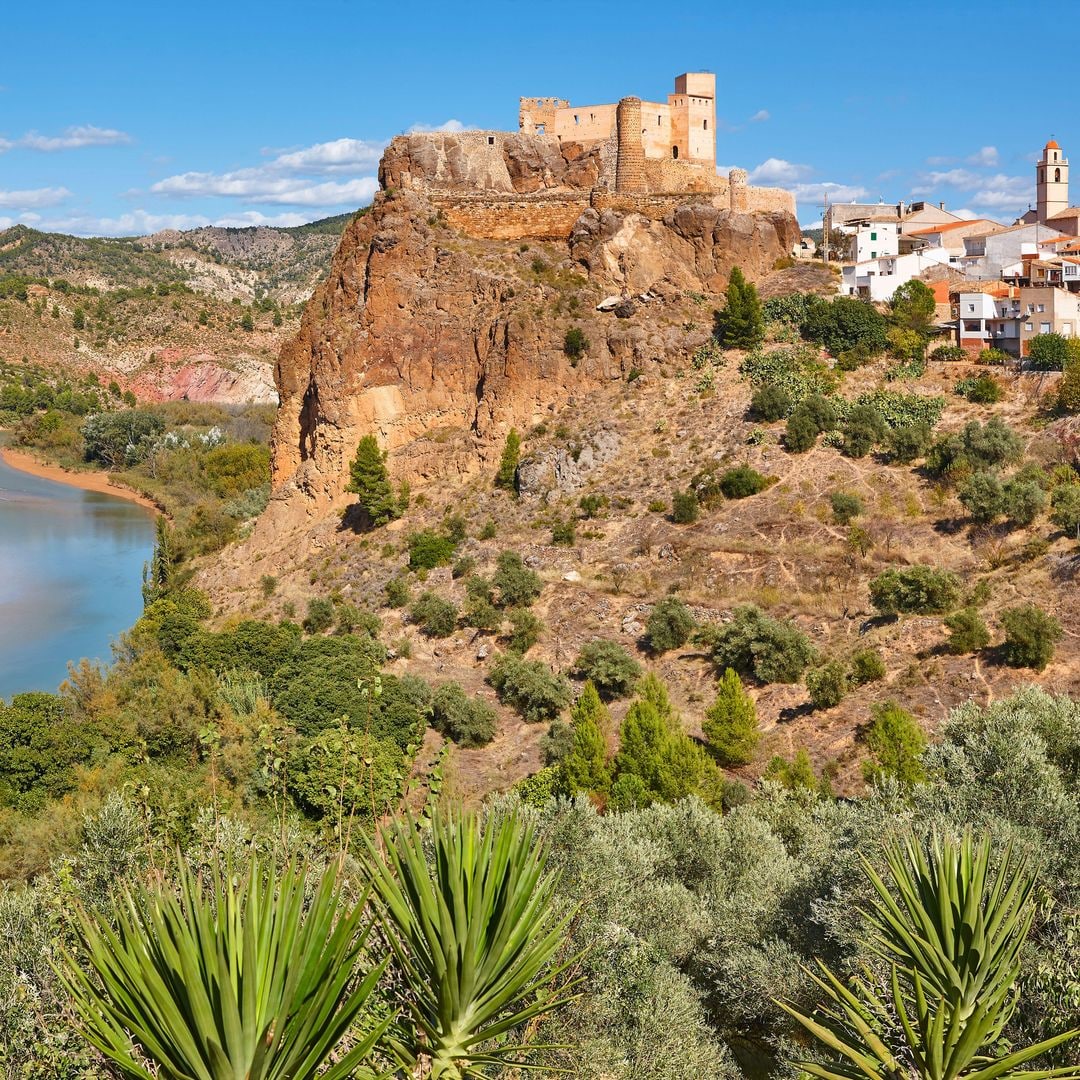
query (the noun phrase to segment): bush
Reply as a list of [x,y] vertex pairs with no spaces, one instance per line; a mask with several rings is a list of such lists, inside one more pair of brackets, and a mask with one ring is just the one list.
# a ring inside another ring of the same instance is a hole
[[834,392],[838,381],[834,373],[821,362],[815,349],[805,346],[800,347],[775,349],[767,352],[756,349],[745,356],[740,364],[739,373],[757,389],[771,384],[787,394],[793,407],[812,394],[824,395]]
[[695,621],[688,607],[676,597],[670,596],[657,602],[653,607],[646,624],[645,637],[651,650],[656,653],[662,653],[684,646],[689,639],[696,625]]
[[591,493],[580,497],[578,505],[584,518],[589,519],[597,517],[602,509],[608,505],[608,501],[607,497],[595,493]]
[[467,605],[461,617],[462,625],[483,631],[493,632],[499,629],[503,620],[503,614],[485,596],[478,596]]
[[886,446],[891,459],[899,463],[908,464],[924,456],[931,445],[932,437],[930,425],[921,421],[892,428],[886,438]]
[[850,683],[857,687],[877,681],[885,677],[886,669],[884,662],[879,652],[871,647],[858,651],[851,658]]
[[808,340],[822,343],[833,357],[860,344],[877,352],[885,350],[887,325],[883,316],[868,302],[851,297],[838,297],[830,302],[820,302],[811,306],[801,328],[802,335]]
[[679,524],[690,524],[696,522],[699,516],[699,502],[696,494],[689,490],[684,492],[677,492],[673,495],[671,517],[673,522]]
[[414,570],[429,570],[441,565],[448,565],[453,558],[457,546],[449,537],[429,529],[409,534],[407,541],[409,557],[409,567]]
[[785,435],[785,447],[793,453],[801,453],[810,449],[821,432],[834,430],[837,419],[835,408],[824,396],[810,394],[792,412],[788,419]]
[[843,436],[843,451],[848,457],[862,458],[887,437],[889,429],[879,412],[870,405],[856,405],[851,409],[841,425],[840,429]]
[[989,524],[1002,515],[1004,508],[1004,494],[1002,485],[996,477],[986,472],[980,472],[974,474],[960,486],[958,493],[959,500],[974,521],[980,524]]
[[503,655],[497,659],[488,676],[488,681],[495,689],[501,701],[516,709],[528,723],[554,720],[570,703],[571,697],[570,687],[565,678],[552,672],[547,666],[538,661],[526,661],[511,655]]
[[512,609],[508,616],[511,628],[509,634],[505,638],[506,646],[509,651],[520,656],[527,652],[538,640],[543,627],[541,620],[534,614],[526,609]]
[[731,270],[725,298],[725,308],[714,313],[714,337],[723,347],[750,350],[764,339],[764,322],[761,303],[755,284],[746,281],[740,268],[736,267]]
[[841,525],[848,525],[863,512],[864,507],[861,499],[855,494],[844,492],[833,492],[830,497],[830,504],[835,522]]
[[995,348],[985,348],[979,352],[976,358],[976,364],[985,365],[1004,367],[1010,363],[1013,358],[1005,351]]
[[1051,509],[1050,519],[1053,524],[1080,540],[1080,484],[1070,483],[1058,486],[1054,491],[1051,498]]
[[961,347],[957,345],[944,344],[936,347],[929,353],[929,360],[937,362],[950,361],[952,362],[963,361],[967,359],[967,352]]
[[891,701],[871,707],[872,719],[864,737],[873,759],[863,763],[863,774],[869,783],[885,777],[891,777],[903,783],[919,783],[926,777],[921,758],[927,744],[926,737],[912,715]]
[[510,491],[516,491],[516,478],[520,457],[521,438],[517,430],[512,428],[507,436],[495,481],[495,486]]
[[1003,488],[1003,511],[1010,521],[1022,527],[1030,526],[1046,506],[1047,498],[1045,491],[1036,480],[1023,479],[1018,474],[1006,482]]
[[756,418],[765,422],[774,422],[784,418],[790,413],[793,403],[789,392],[776,384],[767,383],[754,391],[750,403],[750,412]]
[[270,452],[268,446],[252,443],[236,443],[214,448],[205,455],[202,462],[202,470],[211,489],[221,498],[229,498],[270,483]]
[[400,608],[408,605],[411,598],[411,592],[409,584],[406,578],[398,576],[389,580],[385,587],[386,604],[392,608]]
[[542,582],[538,575],[527,567],[517,553],[510,551],[503,551],[497,557],[496,570],[492,577],[491,583],[497,592],[497,601],[500,607],[530,607],[542,591]]
[[351,634],[357,632],[376,639],[381,631],[381,619],[373,612],[362,609],[353,604],[341,603],[335,607],[336,630],[337,634]]
[[827,790],[827,780],[819,782],[808,753],[804,748],[800,748],[789,762],[778,754],[770,759],[763,774],[762,779],[775,783],[790,791],[806,791],[818,794],[823,793],[823,789]]
[[1015,667],[1029,667],[1042,672],[1053,657],[1056,643],[1063,637],[1063,630],[1057,619],[1043,611],[1033,604],[1025,604],[1007,609],[1002,613],[1001,620],[1006,636],[1002,649],[1002,657],[1008,665]]
[[468,696],[459,684],[450,681],[437,689],[431,702],[431,724],[439,732],[463,747],[475,747],[484,745],[491,741],[497,729],[497,714],[490,705],[478,698]]
[[471,556],[464,556],[457,559],[453,564],[451,573],[454,580],[460,580],[468,577],[473,574],[476,566],[476,560]]
[[135,465],[142,461],[153,445],[155,438],[164,431],[165,424],[161,417],[155,413],[139,409],[123,409],[88,416],[81,428],[84,445],[84,456],[87,461],[97,462],[109,469],[116,469]]
[[376,437],[370,433],[359,440],[355,455],[350,464],[350,481],[345,490],[357,494],[357,502],[373,525],[381,526],[399,515],[398,500],[393,495],[385,462],[387,455],[385,451],[380,451]]
[[992,417],[984,426],[975,421],[968,422],[959,434],[946,436],[936,441],[930,448],[926,457],[927,470],[936,476],[962,475],[966,472],[992,470],[1020,459],[1024,445],[1019,436],[997,417]]
[[1000,383],[991,375],[985,373],[971,377],[958,381],[955,387],[955,392],[973,403],[990,404],[1000,402],[1004,395],[1004,390]]
[[568,751],[561,759],[561,774],[568,794],[605,791],[610,783],[610,770],[606,762],[607,750],[604,732],[610,725],[610,717],[592,684],[587,682],[572,709],[570,718],[571,742]]
[[1056,333],[1041,333],[1030,339],[1028,343],[1027,360],[1033,369],[1043,371],[1061,371],[1069,358],[1068,340]]
[[807,637],[791,623],[774,620],[752,604],[735,608],[731,622],[723,625],[710,625],[702,628],[698,638],[710,650],[713,661],[720,670],[730,668],[745,678],[752,678],[761,683],[791,683],[799,681],[806,668],[815,658],[815,652]]
[[552,524],[551,544],[561,546],[572,546],[576,541],[576,526],[573,519],[559,519]]
[[760,738],[756,709],[752,698],[747,694],[737,673],[729,668],[724,671],[718,682],[716,699],[706,711],[702,726],[708,747],[720,763],[729,766],[750,763]]
[[807,673],[805,681],[812,705],[817,709],[825,709],[834,707],[842,701],[848,690],[848,676],[845,666],[839,661],[833,660]]
[[883,615],[914,614],[945,614],[956,606],[960,593],[960,583],[955,574],[925,565],[918,565],[904,568],[891,568],[881,573],[870,582],[870,599],[874,607]]
[[419,626],[428,637],[447,637],[456,629],[458,614],[456,606],[450,601],[442,598],[430,591],[426,591],[419,597],[410,610],[410,619]]
[[594,640],[583,646],[574,665],[575,674],[591,682],[602,697],[608,700],[627,696],[632,693],[641,673],[641,667],[620,644],[609,640]]
[[979,651],[989,644],[990,636],[986,624],[975,607],[969,606],[959,610],[945,619],[944,624],[950,633],[945,646],[948,652],[957,655],[961,655]]
[[872,362],[880,352],[864,345],[858,345],[840,353],[836,358],[836,368],[841,371],[848,372],[857,370]]
[[319,634],[333,626],[335,615],[333,604],[330,600],[322,598],[309,599],[307,615],[302,624],[304,630],[310,634]]
[[721,477],[719,481],[719,488],[727,499],[739,499],[755,495],[770,486],[769,479],[750,467],[743,465],[727,470]]
[[590,344],[588,339],[580,327],[575,326],[567,329],[564,339],[564,352],[567,357],[576,362],[588,351]]

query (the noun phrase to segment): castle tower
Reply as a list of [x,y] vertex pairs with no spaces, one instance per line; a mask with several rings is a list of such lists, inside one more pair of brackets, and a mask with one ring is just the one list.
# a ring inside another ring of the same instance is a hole
[[714,74],[707,72],[690,72],[678,76],[675,81],[675,92],[667,97],[671,111],[673,158],[716,169],[716,140],[715,129],[716,119],[715,102],[716,80]]
[[646,192],[645,166],[645,154],[642,133],[642,103],[638,97],[625,97],[618,102],[616,113],[617,143],[616,188],[617,193],[642,194]]
[[1069,208],[1068,185],[1068,161],[1057,142],[1052,139],[1045,146],[1041,160],[1037,163],[1037,218],[1041,223]]
[[746,213],[749,209],[748,174],[745,169],[734,168],[729,171],[729,206],[732,211],[738,213]]

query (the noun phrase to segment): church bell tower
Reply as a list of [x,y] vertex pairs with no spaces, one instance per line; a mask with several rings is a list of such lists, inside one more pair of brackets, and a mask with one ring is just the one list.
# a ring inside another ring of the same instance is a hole
[[1045,222],[1056,214],[1068,209],[1069,204],[1068,187],[1068,161],[1057,142],[1052,138],[1044,148],[1042,158],[1037,165],[1037,217],[1040,222]]

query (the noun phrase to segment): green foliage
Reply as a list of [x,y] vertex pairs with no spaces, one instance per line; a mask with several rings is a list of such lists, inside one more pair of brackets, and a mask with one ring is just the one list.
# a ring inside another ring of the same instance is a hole
[[509,653],[498,658],[489,672],[488,681],[495,689],[501,702],[515,708],[529,724],[553,720],[571,703],[570,686],[565,678],[552,672],[550,668],[539,661],[527,661]]
[[815,709],[825,709],[834,707],[842,701],[849,689],[848,671],[842,662],[834,660],[808,672],[805,680],[811,703]]
[[944,620],[944,624],[950,632],[945,646],[949,652],[958,655],[976,652],[989,645],[990,637],[986,624],[975,607],[969,606],[957,611]]
[[1011,522],[1023,527],[1030,526],[1044,509],[1047,502],[1047,496],[1042,486],[1035,480],[1024,479],[1019,474],[1008,480],[1003,486],[1002,501],[1002,509]]
[[943,396],[914,393],[904,393],[899,391],[880,389],[859,396],[855,401],[856,405],[871,407],[878,413],[891,430],[911,425],[924,424],[932,428],[938,423],[946,406],[946,400]]
[[407,541],[410,570],[429,570],[439,566],[451,564],[457,545],[451,538],[434,530],[426,529],[409,534]]
[[714,312],[714,336],[723,347],[749,350],[758,345],[764,338],[764,322],[761,302],[755,284],[746,281],[741,269],[735,267],[731,270],[726,291],[724,309]]
[[202,468],[209,484],[219,497],[228,498],[261,486],[270,482],[270,452],[267,446],[254,443],[235,443],[213,448],[202,459]]
[[879,652],[873,648],[867,648],[858,651],[851,657],[850,674],[850,681],[852,685],[857,687],[883,679],[887,673],[884,662]]
[[139,409],[124,409],[88,416],[81,429],[85,459],[89,462],[96,462],[111,470],[134,465],[143,460],[149,451],[155,438],[165,430],[164,420],[157,413]]
[[578,361],[589,350],[590,344],[588,339],[581,328],[576,325],[567,329],[564,339],[563,349],[566,356],[574,362]]
[[953,391],[973,403],[990,404],[1000,402],[1004,396],[1004,389],[998,380],[988,373],[983,373],[957,381]]
[[584,518],[589,519],[597,517],[601,511],[608,505],[608,500],[606,496],[601,495],[594,493],[590,493],[581,497],[578,504]]
[[1056,644],[1063,637],[1063,630],[1059,621],[1030,602],[1003,610],[1000,619],[1006,635],[1002,648],[1002,656],[1006,663],[1015,667],[1029,667],[1042,672],[1053,657]]
[[570,720],[572,739],[568,752],[560,761],[560,771],[563,785],[569,794],[606,791],[610,783],[610,770],[607,763],[607,749],[604,733],[610,726],[611,719],[592,682],[586,682],[580,697],[571,709]]
[[717,683],[717,697],[706,711],[702,727],[708,747],[722,765],[741,765],[751,762],[760,737],[755,704],[744,688],[735,670],[726,668]]
[[887,437],[889,429],[880,413],[870,405],[855,405],[847,414],[840,427],[843,438],[843,451],[848,457],[862,458]]
[[796,329],[803,324],[809,308],[820,299],[811,293],[793,293],[785,295],[771,297],[762,303],[762,313],[766,323],[777,323]]
[[1023,448],[1021,437],[997,417],[993,417],[983,426],[977,421],[969,421],[959,434],[947,435],[937,440],[926,455],[927,470],[933,475],[941,477],[963,476],[967,473],[993,470],[1020,459]]
[[492,707],[480,699],[468,696],[459,684],[452,682],[443,685],[436,690],[431,703],[431,724],[438,731],[460,745],[467,747],[483,746],[492,740],[497,729],[497,715]]
[[750,403],[750,411],[755,418],[765,422],[773,422],[785,418],[790,412],[793,406],[791,396],[787,390],[780,386],[773,383],[767,383],[758,387],[752,395]]
[[1056,333],[1041,333],[1028,340],[1027,359],[1031,369],[1042,371],[1061,371],[1070,358],[1067,339]]
[[538,640],[544,624],[537,616],[527,609],[511,609],[508,616],[511,629],[504,639],[508,651],[517,655],[524,655]]
[[925,778],[925,771],[921,760],[927,744],[925,735],[912,715],[891,700],[871,707],[871,721],[863,737],[873,758],[863,763],[863,772],[867,782],[875,782],[887,776],[904,783],[919,783]]
[[735,467],[726,471],[721,477],[718,483],[720,489],[727,499],[740,499],[754,495],[770,487],[770,479],[746,465]]
[[419,596],[410,609],[410,619],[419,626],[427,636],[440,638],[449,636],[456,629],[458,614],[456,606],[451,602],[430,591],[426,591]]
[[743,677],[765,684],[774,682],[789,683],[797,682],[815,657],[815,652],[807,637],[791,623],[774,620],[752,604],[735,608],[730,623],[719,625],[706,625],[699,633],[700,640],[709,649],[714,663],[721,671],[730,668]]
[[816,350],[806,346],[795,346],[764,351],[756,349],[744,356],[738,372],[758,390],[770,385],[788,396],[789,410],[810,395],[824,396],[833,393],[837,386],[837,379],[833,372],[819,360]]
[[537,574],[525,566],[520,556],[516,552],[502,551],[497,558],[496,569],[491,580],[492,585],[496,591],[496,599],[499,607],[528,607],[537,599],[542,589],[542,582]]
[[885,348],[887,324],[883,316],[868,302],[851,297],[840,296],[829,302],[822,301],[811,306],[801,328],[802,335],[808,340],[821,343],[834,356],[859,344],[879,352]]
[[379,449],[375,435],[369,434],[360,439],[354,457],[350,463],[350,480],[346,490],[357,495],[357,502],[373,526],[378,526],[385,524],[399,515],[399,506],[391,488],[386,462],[387,453]]
[[935,362],[952,362],[963,361],[968,358],[967,352],[961,347],[957,345],[945,344],[934,347],[930,354],[929,359]]
[[552,545],[571,546],[576,542],[576,526],[573,519],[558,519],[552,524],[551,535],[551,541]]
[[[1001,1043],[1001,1033],[1017,1009],[1021,953],[1036,914],[1035,875],[1025,857],[1015,857],[1010,842],[994,874],[990,868],[995,839],[987,834],[977,843],[967,830],[959,841],[934,835],[926,851],[913,837],[885,845],[888,883],[864,860],[863,868],[873,888],[865,949],[885,962],[891,978],[845,982],[820,960],[813,981],[826,998],[815,1019],[788,1005],[782,1005],[824,1048],[824,1059],[795,1064],[823,1080],[846,1080],[855,1075],[882,1078],[901,1076],[900,1061],[908,1062],[902,1073],[926,1080],[1019,1076],[1033,1080],[1074,1073],[1075,1069],[1030,1069],[1029,1062],[1077,1037],[1075,1029],[1023,1047]],[[899,1025],[884,1022],[898,1015]]]
[[935,314],[936,304],[933,291],[923,282],[917,279],[912,279],[897,287],[889,304],[891,320],[895,326],[915,333],[924,338],[928,336]]
[[401,1037],[406,1059],[417,1063],[416,1072],[440,1080],[482,1080],[493,1069],[515,1068],[529,1051],[520,1041],[536,1020],[572,1002],[575,986],[562,978],[568,959],[556,960],[575,910],[560,910],[555,900],[557,877],[547,870],[547,851],[523,815],[488,816],[483,823],[472,814],[437,811],[426,835],[409,820],[395,820],[383,831],[380,849],[369,842],[367,863],[380,913],[380,921],[400,978]]
[[804,453],[813,447],[820,432],[834,430],[837,418],[835,409],[828,399],[817,395],[811,395],[798,404],[788,418],[784,439],[785,448],[793,453]]
[[511,428],[507,435],[495,481],[495,486],[509,491],[516,491],[516,480],[517,470],[520,460],[521,438],[516,429]]
[[969,477],[958,489],[958,496],[961,503],[975,522],[982,524],[990,524],[1004,512],[1004,495],[1003,486],[996,476],[985,472],[978,472]]
[[386,604],[392,608],[399,608],[407,606],[410,602],[411,592],[408,580],[401,576],[395,576],[388,581],[385,587]]
[[799,792],[809,792],[815,795],[825,793],[822,788],[827,788],[825,781],[819,782],[808,753],[804,748],[800,748],[790,761],[778,755],[770,759],[761,778],[776,784],[790,791]]
[[930,425],[921,422],[892,428],[886,437],[886,444],[889,455],[893,461],[904,464],[908,464],[924,456],[931,445],[932,437]]
[[1069,412],[1080,412],[1080,356],[1072,355],[1065,365],[1063,375],[1058,387],[1058,399],[1060,408]]
[[308,604],[308,612],[302,624],[304,630],[310,634],[319,634],[325,632],[334,624],[335,614],[333,603],[329,599],[321,598],[311,598]]
[[699,516],[699,501],[696,494],[691,490],[683,492],[675,492],[672,497],[671,520],[677,524],[691,524],[697,521]]
[[843,492],[833,492],[830,496],[830,504],[835,522],[841,525],[848,525],[857,517],[863,513],[864,507],[861,498],[853,493]]
[[668,596],[657,602],[653,607],[646,623],[645,638],[653,652],[660,654],[684,646],[696,627],[696,622],[688,607],[675,596]]
[[869,582],[871,604],[881,615],[915,614],[944,614],[956,607],[960,594],[960,583],[955,574],[926,565],[917,565],[903,568],[888,568]]
[[574,666],[575,674],[591,682],[599,694],[607,700],[627,696],[632,693],[641,673],[641,667],[620,644],[610,640],[598,639],[587,643],[582,647]]
[[1053,524],[1080,540],[1080,484],[1074,483],[1061,484],[1054,489],[1051,499],[1051,511],[1050,518]]

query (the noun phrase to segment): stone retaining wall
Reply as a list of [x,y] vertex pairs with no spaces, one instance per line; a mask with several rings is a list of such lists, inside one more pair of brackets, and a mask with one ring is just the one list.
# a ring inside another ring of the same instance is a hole
[[491,195],[476,197],[432,193],[427,197],[441,211],[450,225],[466,235],[481,239],[508,240],[526,239],[545,240],[564,240],[568,238],[577,219],[589,205],[589,194],[584,192],[530,197]]

